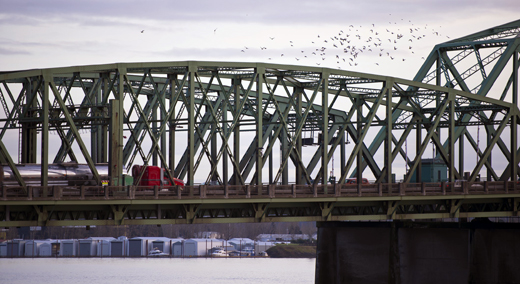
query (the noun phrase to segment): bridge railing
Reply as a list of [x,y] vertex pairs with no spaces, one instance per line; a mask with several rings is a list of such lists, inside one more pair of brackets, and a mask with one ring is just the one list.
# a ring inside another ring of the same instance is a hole
[[137,186],[28,186],[26,192],[22,187],[10,186],[2,186],[0,192],[0,200],[57,200],[110,199],[233,199],[266,198],[305,198],[328,197],[358,197],[391,196],[412,196],[421,195],[425,196],[442,195],[463,195],[520,193],[520,184],[515,181],[484,181],[482,182],[439,182],[376,184],[352,184],[284,185],[228,185],[172,186],[168,187],[156,186],[141,187]]

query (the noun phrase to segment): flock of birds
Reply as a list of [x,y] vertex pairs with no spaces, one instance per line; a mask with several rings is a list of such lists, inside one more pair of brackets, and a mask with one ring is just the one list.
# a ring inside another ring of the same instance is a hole
[[[318,66],[335,65],[340,69],[352,69],[359,65],[369,62],[378,66],[386,62],[395,61],[417,60],[419,55],[414,52],[416,44],[428,37],[443,37],[440,32],[429,26],[414,26],[412,22],[401,19],[402,23],[392,22],[381,28],[374,23],[367,27],[351,25],[331,35],[320,34],[306,42],[304,47],[297,47],[297,40],[280,39],[273,37],[269,37],[268,44],[256,47],[243,46],[239,52],[246,54],[253,51],[261,51],[267,55],[267,60],[277,60],[276,56],[283,58],[294,58],[295,62],[303,61],[307,64],[313,63]],[[282,47],[283,53],[277,54],[270,53],[270,46],[278,46],[274,49],[279,50],[284,43],[289,46]],[[372,60],[365,60],[370,56]],[[426,59],[421,55],[421,60]]]

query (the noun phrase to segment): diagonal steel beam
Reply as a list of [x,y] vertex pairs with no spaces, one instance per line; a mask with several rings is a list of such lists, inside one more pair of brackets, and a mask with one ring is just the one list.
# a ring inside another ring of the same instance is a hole
[[77,143],[92,173],[94,178],[98,184],[101,184],[101,179],[97,170],[88,151],[83,142],[79,134],[73,119],[70,115],[66,106],[59,93],[53,80],[50,80],[49,85],[69,125],[70,129],[75,137]]

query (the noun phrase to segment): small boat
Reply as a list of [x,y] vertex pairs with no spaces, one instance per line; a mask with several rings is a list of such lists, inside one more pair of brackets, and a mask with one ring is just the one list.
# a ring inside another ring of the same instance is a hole
[[154,248],[154,249],[149,251],[148,256],[152,257],[161,256],[168,256],[168,254],[164,253],[160,250],[158,248]]
[[220,249],[213,251],[211,255],[214,257],[224,257],[228,256],[228,253],[221,249]]
[[268,256],[267,252],[263,251],[259,253],[259,256],[266,257]]

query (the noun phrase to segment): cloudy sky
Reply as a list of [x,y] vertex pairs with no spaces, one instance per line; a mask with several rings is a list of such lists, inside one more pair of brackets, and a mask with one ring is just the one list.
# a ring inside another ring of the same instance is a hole
[[429,0],[369,0],[365,1],[315,0],[213,1],[205,0],[181,1],[153,0],[149,1],[119,0],[68,1],[64,0],[30,1],[22,0],[0,0],[0,71],[122,62],[173,61],[193,60],[206,61],[238,61],[265,62],[328,67],[394,76],[411,79],[434,45],[491,27],[517,20],[520,3],[516,0]]

